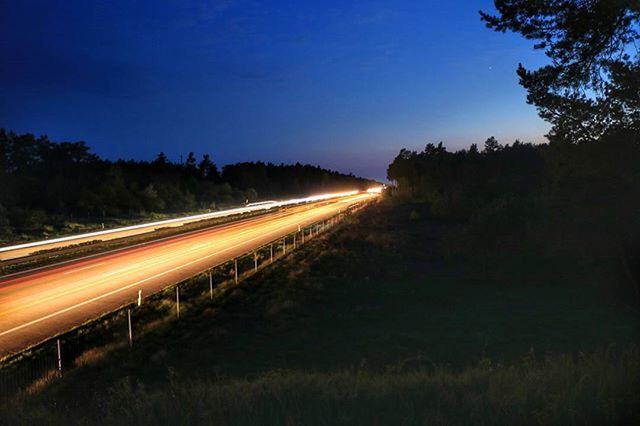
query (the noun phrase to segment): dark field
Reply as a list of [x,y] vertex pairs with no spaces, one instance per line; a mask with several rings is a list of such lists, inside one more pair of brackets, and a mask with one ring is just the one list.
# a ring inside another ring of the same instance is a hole
[[0,423],[84,424],[627,424],[640,421],[640,363],[637,313],[612,287],[606,265],[590,259],[504,255],[487,266],[445,256],[443,246],[459,226],[431,219],[424,204],[395,205],[384,201],[351,218],[351,223],[303,248],[209,303],[188,305],[182,318],[151,331],[131,349],[96,352],[85,365],[6,408],[0,415]]

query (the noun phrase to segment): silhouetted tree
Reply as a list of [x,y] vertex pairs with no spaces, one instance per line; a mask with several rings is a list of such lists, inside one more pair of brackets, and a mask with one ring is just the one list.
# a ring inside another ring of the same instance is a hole
[[204,154],[202,159],[198,165],[198,169],[201,177],[206,178],[213,181],[218,181],[220,176],[216,165],[210,158],[210,154]]
[[491,153],[499,151],[503,148],[502,147],[493,135],[485,141],[484,146],[483,152],[486,153]]
[[191,172],[195,173],[197,161],[193,152],[189,152],[188,156],[185,163],[185,166],[188,171]]
[[168,165],[169,163],[168,159],[165,153],[164,152],[160,152],[157,156],[153,163],[161,166]]
[[541,117],[553,124],[549,137],[559,140],[575,142],[595,140],[606,132],[624,129],[640,130],[640,56],[637,43],[640,39],[640,0],[495,0],[498,17],[480,11],[481,17],[488,27],[500,32],[513,31],[537,42],[534,47],[543,50],[553,63],[533,71],[525,69],[520,63],[517,72],[521,83],[528,91],[527,101],[536,106]]

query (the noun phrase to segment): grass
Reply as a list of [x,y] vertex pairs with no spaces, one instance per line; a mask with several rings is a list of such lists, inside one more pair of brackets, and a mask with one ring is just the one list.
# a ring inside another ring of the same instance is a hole
[[[449,369],[399,366],[397,371],[375,373],[362,369],[323,373],[287,371],[274,371],[251,380],[186,379],[175,373],[162,389],[150,389],[130,378],[122,378],[105,391],[98,390],[85,410],[94,413],[91,417],[73,416],[74,424],[106,424],[157,425],[190,424],[235,425],[276,424],[303,425],[470,424],[570,425],[575,424],[633,424],[639,417],[640,398],[637,391],[640,380],[640,355],[634,350],[615,357],[603,352],[579,357],[564,356],[546,357],[540,360],[530,355],[514,366],[493,365],[486,360],[461,372],[453,372]],[[5,419],[13,424],[66,424],[69,420],[68,413],[59,409],[35,410],[20,405]]]
[[162,324],[134,344],[134,349],[120,348],[98,356],[88,356],[85,365],[15,404],[0,417],[0,424],[16,422],[62,424],[68,417],[84,423],[161,424],[425,424],[505,424],[623,424],[640,418],[635,408],[639,394],[638,313],[604,290],[601,281],[606,275],[593,273],[589,265],[540,261],[529,267],[517,259],[505,258],[503,268],[484,275],[470,270],[463,262],[446,260],[441,244],[456,226],[432,221],[420,206],[381,205],[368,209],[332,235],[319,239],[210,302],[189,304],[180,320]]

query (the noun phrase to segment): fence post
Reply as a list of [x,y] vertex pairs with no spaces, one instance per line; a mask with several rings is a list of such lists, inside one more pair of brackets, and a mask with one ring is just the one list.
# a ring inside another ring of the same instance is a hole
[[129,342],[129,346],[132,347],[132,341],[133,337],[132,332],[131,311],[131,309],[127,309],[128,321],[128,330]]
[[257,272],[258,268],[258,264],[257,253],[258,252],[254,251],[254,272]]
[[59,337],[57,340],[57,363],[58,371],[61,375],[62,371],[62,366],[61,347],[61,343]]
[[209,275],[209,288],[210,298],[212,301],[213,297],[213,284],[212,277],[212,273],[210,270]]
[[180,302],[179,291],[179,287],[177,284],[176,289],[176,310],[177,318],[181,317],[180,316]]
[[238,263],[237,259],[238,258],[234,259],[234,276],[235,284],[239,283],[238,282]]

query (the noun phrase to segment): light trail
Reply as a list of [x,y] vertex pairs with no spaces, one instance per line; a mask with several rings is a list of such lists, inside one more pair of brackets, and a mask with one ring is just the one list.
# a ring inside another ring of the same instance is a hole
[[335,198],[321,204],[295,206],[284,211],[277,210],[261,215],[133,247],[11,276],[0,280],[0,357],[14,353],[52,336],[137,300],[138,290],[143,290],[143,294],[149,295],[235,257],[245,253],[317,221],[330,217],[354,204],[373,199],[377,194],[364,193]]
[[20,244],[0,248],[0,261],[14,259],[27,256],[41,250],[64,247],[75,244],[92,241],[103,241],[148,233],[163,227],[175,227],[199,221],[225,217],[267,210],[279,207],[285,207],[302,204],[306,204],[339,198],[357,194],[359,191],[348,191],[337,193],[330,193],[279,201],[272,201],[257,203],[253,203],[243,207],[159,221],[93,232],[79,234],[63,237]]

